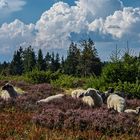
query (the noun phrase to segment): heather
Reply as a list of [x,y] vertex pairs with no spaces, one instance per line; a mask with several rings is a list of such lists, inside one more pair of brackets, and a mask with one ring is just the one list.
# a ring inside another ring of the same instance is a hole
[[[0,99],[0,139],[5,139],[9,140],[14,139],[18,140],[21,139],[32,139],[30,140],[37,139],[44,140],[46,139],[55,140],[61,139],[74,140],[101,139],[105,140],[110,139],[138,139],[140,135],[138,124],[140,123],[139,116],[131,114],[120,113],[120,114],[114,111],[109,111],[105,104],[100,108],[91,108],[82,102],[79,98],[79,100],[72,99],[69,95],[63,97],[62,99],[53,101],[49,103],[45,103],[37,104],[36,101],[40,99],[45,98],[51,95],[62,93],[65,93],[64,90],[54,87],[52,85],[44,83],[45,84],[29,84],[22,82],[12,81],[12,84],[20,88],[26,92],[22,95],[15,99],[10,100],[7,102]],[[127,100],[127,107],[130,108],[130,107],[134,108],[140,105],[140,100],[136,99]],[[1,87],[7,81],[0,81]]]

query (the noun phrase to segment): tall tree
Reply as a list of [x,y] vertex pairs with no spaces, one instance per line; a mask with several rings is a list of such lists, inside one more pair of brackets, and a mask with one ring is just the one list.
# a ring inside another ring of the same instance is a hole
[[23,60],[22,55],[23,57],[23,50],[21,46],[19,49],[20,50],[15,51],[14,55],[13,56],[12,63],[11,61],[9,72],[10,70],[10,74],[15,75],[21,75],[23,72]]
[[37,65],[38,70],[40,70],[41,71],[46,69],[46,66],[44,58],[43,59],[43,54],[41,49],[39,49],[38,52]]
[[99,75],[101,71],[101,63],[99,57],[98,59],[97,51],[95,47],[95,45],[93,41],[89,38],[88,40],[83,40],[81,43],[81,47],[83,47],[83,49],[81,59],[81,67],[82,75],[86,76],[93,75]]
[[50,70],[51,60],[51,56],[49,52],[48,51],[45,57],[46,70]]
[[24,50],[23,53],[23,60],[24,72],[28,72],[33,70],[35,68],[36,64],[36,58],[35,53],[32,47],[30,46]]
[[60,70],[60,58],[58,53],[57,52],[55,59],[55,70],[56,72],[59,68]]
[[65,73],[75,75],[79,74],[78,73],[78,68],[80,57],[80,49],[78,49],[77,44],[76,44],[72,42],[70,45],[67,55],[67,57],[65,61]]

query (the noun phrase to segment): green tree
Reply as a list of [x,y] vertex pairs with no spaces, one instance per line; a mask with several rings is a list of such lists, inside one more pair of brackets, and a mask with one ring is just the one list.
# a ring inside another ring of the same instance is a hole
[[95,45],[93,41],[89,38],[88,40],[84,40],[81,42],[81,46],[83,49],[81,57],[81,67],[82,75],[86,76],[93,75],[99,75],[101,72],[101,63],[99,57],[98,59],[97,51],[95,47]]
[[72,42],[70,45],[67,55],[67,57],[65,61],[64,67],[65,71],[66,74],[77,75],[78,73],[78,67],[80,59],[80,49],[77,48],[77,44],[76,44]]
[[36,58],[35,53],[32,47],[30,46],[24,50],[23,53],[23,60],[24,72],[29,72],[33,70],[36,66]]
[[59,68],[60,70],[60,58],[58,53],[57,52],[55,59],[55,70],[56,72]]
[[51,62],[51,56],[49,52],[48,51],[45,57],[46,70],[50,70]]
[[22,59],[23,55],[23,50],[21,46],[19,49],[20,50],[15,51],[13,57],[12,62],[11,60],[10,69],[9,67],[10,74],[15,75],[21,75],[23,72],[23,57]]
[[46,69],[45,59],[44,61],[42,50],[40,48],[38,51],[37,64],[37,68],[40,72],[41,71]]

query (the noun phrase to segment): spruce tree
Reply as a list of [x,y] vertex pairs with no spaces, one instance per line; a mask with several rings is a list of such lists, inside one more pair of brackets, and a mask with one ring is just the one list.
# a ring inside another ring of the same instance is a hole
[[22,55],[23,57],[23,50],[21,46],[20,49],[14,52],[13,58],[11,62],[9,70],[10,72],[10,74],[15,75],[21,75],[23,72],[23,60]]
[[66,74],[77,75],[78,69],[77,68],[79,64],[80,56],[80,51],[77,47],[77,44],[76,44],[72,42],[70,45],[67,55],[67,59],[65,61],[65,72]]
[[24,50],[23,53],[23,60],[24,72],[29,72],[33,70],[35,68],[36,64],[36,58],[35,53],[32,47],[30,46]]
[[37,64],[37,68],[40,72],[41,71],[46,69],[45,61],[43,57],[43,54],[41,49],[39,49],[38,52]]
[[81,71],[83,76],[95,75],[99,75],[101,71],[101,63],[99,57],[98,59],[97,51],[95,47],[95,45],[93,41],[89,38],[88,40],[84,40],[81,42],[81,46],[83,49],[81,56]]

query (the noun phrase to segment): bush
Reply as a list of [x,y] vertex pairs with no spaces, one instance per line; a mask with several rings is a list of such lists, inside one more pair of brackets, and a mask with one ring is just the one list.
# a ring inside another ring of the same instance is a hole
[[61,75],[58,79],[54,80],[51,81],[51,84],[56,87],[69,88],[73,88],[82,87],[84,84],[84,80],[80,78],[75,77],[68,75]]
[[32,83],[37,83],[35,84],[40,83],[49,83],[52,81],[50,80],[54,80],[58,79],[59,75],[59,71],[58,71],[54,73],[50,72],[52,71],[49,71],[45,72],[47,71],[42,71],[34,70],[34,71],[27,73],[25,76],[28,81]]

